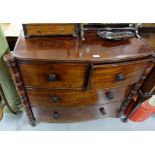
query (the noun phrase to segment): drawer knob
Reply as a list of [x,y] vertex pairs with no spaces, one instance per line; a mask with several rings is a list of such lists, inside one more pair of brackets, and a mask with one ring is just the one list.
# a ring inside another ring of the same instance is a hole
[[108,100],[112,100],[114,98],[112,92],[108,91],[109,92],[105,92],[106,97]]
[[60,115],[58,112],[54,112],[53,114],[53,118],[56,119],[57,119],[61,116]]
[[51,100],[53,103],[56,103],[60,101],[60,98],[57,96],[53,96]]
[[50,74],[49,77],[49,82],[53,82],[57,80],[57,76],[54,74]]
[[99,110],[103,116],[104,114],[105,116],[106,112],[105,109],[103,108],[105,107],[101,107]]
[[127,78],[126,77],[124,74],[120,73],[121,74],[116,75],[116,80],[119,81],[123,81]]

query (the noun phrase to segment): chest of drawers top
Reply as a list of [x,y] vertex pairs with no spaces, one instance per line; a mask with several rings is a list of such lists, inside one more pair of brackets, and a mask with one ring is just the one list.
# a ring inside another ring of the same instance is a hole
[[92,32],[93,33],[84,34],[86,35],[86,39],[87,40],[83,41],[79,38],[74,38],[70,36],[62,37],[36,37],[28,39],[25,39],[23,34],[22,32],[17,41],[13,54],[16,59],[36,60],[55,61],[61,61],[68,62],[66,61],[81,62],[106,63],[111,62],[117,62],[133,60],[149,57],[152,53],[152,52],[149,47],[146,46],[140,39],[136,38],[131,38],[127,40],[117,41],[111,41],[105,40],[101,38],[94,33]]

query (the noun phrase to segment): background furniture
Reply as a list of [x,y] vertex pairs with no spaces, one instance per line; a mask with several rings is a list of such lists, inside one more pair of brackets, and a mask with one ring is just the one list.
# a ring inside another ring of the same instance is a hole
[[28,23],[30,24],[23,24],[23,28],[25,37],[28,38],[36,36],[62,36],[71,35],[75,37],[79,36],[78,35],[78,24],[68,23],[60,23],[56,24],[56,23],[51,24],[45,23],[47,24],[43,23],[38,24],[30,23],[32,24]]

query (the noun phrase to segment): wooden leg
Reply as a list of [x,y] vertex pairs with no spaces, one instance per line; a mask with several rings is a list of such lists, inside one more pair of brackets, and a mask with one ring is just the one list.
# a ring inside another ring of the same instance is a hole
[[35,119],[33,115],[33,113],[31,109],[30,105],[26,92],[25,88],[22,82],[19,70],[15,59],[11,53],[8,53],[10,54],[6,54],[4,57],[4,61],[8,64],[7,65],[9,68],[9,70],[14,81],[18,95],[19,95],[21,102],[24,108],[30,123],[33,126],[35,126]]

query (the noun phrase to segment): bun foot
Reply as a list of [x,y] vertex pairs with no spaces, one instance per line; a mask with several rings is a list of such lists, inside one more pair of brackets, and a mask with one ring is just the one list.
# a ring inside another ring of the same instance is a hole
[[33,127],[37,126],[36,125],[36,121],[35,120],[33,121],[29,121],[30,125]]
[[128,121],[128,118],[124,117],[126,118],[121,118],[121,121],[125,123]]

